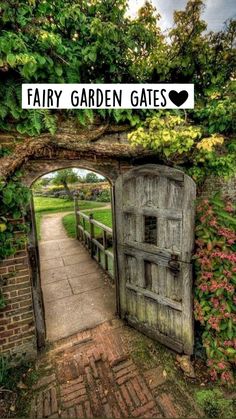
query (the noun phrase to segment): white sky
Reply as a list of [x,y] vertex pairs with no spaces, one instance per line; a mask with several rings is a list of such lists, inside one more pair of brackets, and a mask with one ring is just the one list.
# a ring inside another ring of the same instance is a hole
[[[82,169],[73,168],[73,171],[83,178],[84,177],[89,173],[93,171]],[[54,177],[56,172],[50,172],[50,173],[43,175],[42,178],[52,178]],[[103,176],[98,173],[94,172],[92,173],[94,173],[100,178],[104,178]]]
[[[205,0],[205,10],[203,15],[203,19],[208,23],[208,29],[215,31],[221,30],[225,21],[229,18],[236,17],[236,0]],[[172,25],[173,21],[172,19],[174,10],[179,10],[184,9],[187,2],[187,0],[151,0],[153,4],[162,17],[160,24],[163,30],[170,28]],[[134,17],[137,11],[145,2],[145,0],[129,0],[130,11],[130,15]]]

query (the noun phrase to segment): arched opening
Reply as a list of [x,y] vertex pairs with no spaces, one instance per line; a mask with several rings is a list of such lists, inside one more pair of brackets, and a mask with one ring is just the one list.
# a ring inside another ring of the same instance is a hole
[[[155,164],[143,164],[131,167],[119,162],[112,166],[107,160],[97,161],[73,160],[69,162],[63,159],[34,161],[26,173],[25,182],[29,185],[37,178],[54,170],[71,167],[89,169],[106,176],[112,188],[112,205],[113,235],[115,276],[114,305],[119,316],[132,326],[148,336],[165,344],[178,352],[192,353],[193,345],[192,300],[191,296],[192,272],[191,258],[194,239],[194,207],[196,188],[193,180],[177,169]],[[38,347],[44,347],[46,334],[45,315],[40,270],[40,256],[37,239],[33,203],[29,219],[31,227],[28,251],[30,262],[35,319]],[[104,261],[96,248],[103,244],[93,237],[95,248],[90,246],[92,231],[79,228],[76,235],[87,250],[87,256],[104,265]],[[79,207],[79,226],[82,218],[85,225],[101,226],[98,221],[90,223],[90,217],[82,213]],[[58,317],[60,323],[62,310],[60,305]],[[83,329],[91,328],[91,325],[83,325]],[[78,331],[78,322],[76,318],[75,327]],[[106,256],[110,250],[106,248]],[[85,313],[86,320],[90,317]],[[98,315],[94,321],[98,321]]]
[[114,269],[113,236],[112,181],[96,170],[91,171],[88,167],[60,167],[52,171],[46,171],[35,179],[31,185],[32,196],[31,213],[32,228],[30,234],[31,262],[34,293],[35,318],[38,332],[38,347],[44,346],[45,340],[53,342],[98,325],[115,317],[116,309],[116,283]]

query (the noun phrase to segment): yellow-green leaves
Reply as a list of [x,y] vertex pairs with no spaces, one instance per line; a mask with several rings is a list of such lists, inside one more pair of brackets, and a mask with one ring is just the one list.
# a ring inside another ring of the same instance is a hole
[[6,224],[4,223],[0,223],[0,232],[3,233],[7,228]]
[[181,155],[188,152],[193,148],[195,141],[201,137],[201,131],[200,127],[189,125],[187,125],[182,117],[178,115],[174,115],[168,112],[164,113],[158,112],[154,117],[148,118],[143,128],[141,127],[129,134],[129,140],[133,146],[141,145],[145,148],[153,149],[167,157],[172,156],[176,154]]

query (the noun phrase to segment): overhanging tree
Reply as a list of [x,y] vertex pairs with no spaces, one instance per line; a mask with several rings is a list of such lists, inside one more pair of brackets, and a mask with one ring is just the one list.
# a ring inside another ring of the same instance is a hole
[[79,180],[79,178],[76,172],[72,169],[68,168],[69,169],[63,169],[56,172],[52,180],[52,183],[55,185],[63,185],[65,191],[69,199],[71,200],[73,199],[73,195],[70,189],[69,184],[78,182]]

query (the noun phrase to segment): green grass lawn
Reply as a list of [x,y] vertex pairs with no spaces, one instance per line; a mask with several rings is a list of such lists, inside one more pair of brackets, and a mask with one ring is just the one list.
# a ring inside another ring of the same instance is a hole
[[[105,209],[101,210],[97,209],[93,211],[92,212],[94,216],[94,219],[111,228],[112,228],[112,214],[111,209]],[[68,214],[63,217],[62,221],[65,228],[69,237],[75,237],[75,215],[73,214]],[[100,237],[101,235],[101,229],[97,227],[95,227],[95,237]],[[87,221],[85,224],[86,230],[90,229],[89,228],[89,224]]]
[[[48,213],[59,212],[74,211],[74,202],[67,200],[58,198],[44,197],[34,197],[34,204],[36,220],[36,226],[38,239],[40,240],[40,228],[41,220],[43,215]],[[78,201],[79,207],[82,210],[86,210],[92,208],[102,207],[106,205],[106,203],[91,201]]]
[[[72,201],[67,200],[59,198],[41,197],[34,197],[34,202],[35,212],[39,213],[40,212],[54,212],[73,211],[74,209],[74,202]],[[106,205],[106,203],[99,202],[93,201],[78,201],[79,207],[82,210],[92,208],[102,207]]]

